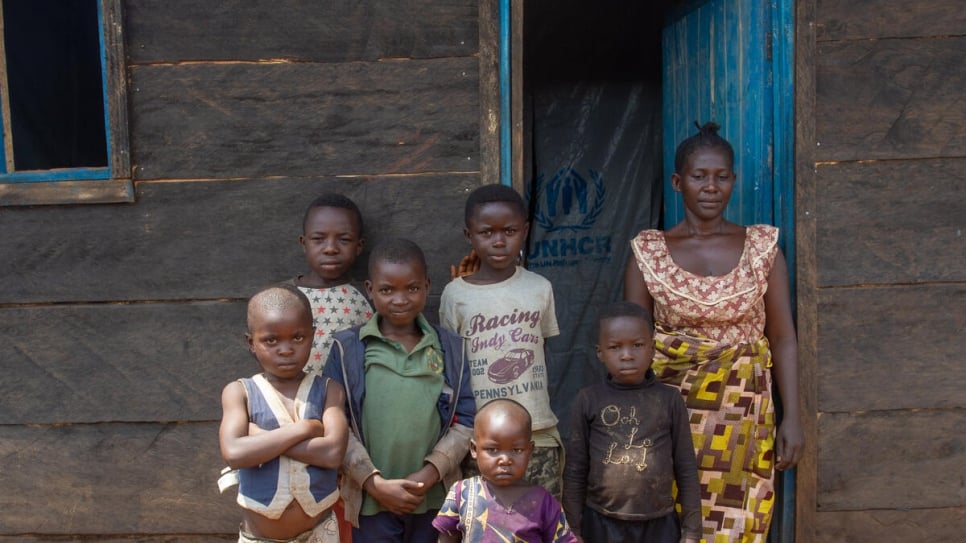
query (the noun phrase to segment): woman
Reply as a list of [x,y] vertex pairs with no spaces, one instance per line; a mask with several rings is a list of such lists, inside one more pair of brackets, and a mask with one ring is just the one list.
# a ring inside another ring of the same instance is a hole
[[[717,134],[718,126],[709,122],[677,147],[672,186],[682,196],[686,218],[667,231],[645,230],[632,240],[633,256],[626,265],[624,297],[652,311],[656,324],[654,370],[662,381],[679,387],[689,409],[702,489],[703,536],[706,542],[765,542],[774,506],[774,471],[795,467],[801,455],[804,441],[800,421],[797,369],[797,343],[790,305],[787,266],[777,245],[778,229],[764,225],[744,227],[727,221],[723,215],[736,180],[733,146]],[[777,382],[783,405],[784,419],[776,434],[771,389],[772,372]]]

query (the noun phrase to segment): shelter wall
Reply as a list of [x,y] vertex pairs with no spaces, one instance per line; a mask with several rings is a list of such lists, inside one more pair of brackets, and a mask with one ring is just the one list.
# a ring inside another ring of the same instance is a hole
[[[474,0],[325,2],[269,1],[126,0],[123,4],[129,103],[131,164],[137,199],[133,204],[15,207],[0,210],[0,254],[5,255],[0,292],[0,354],[5,376],[0,382],[0,481],[0,542],[87,540],[157,542],[233,541],[240,518],[232,491],[219,496],[215,482],[222,464],[217,441],[221,389],[227,382],[258,370],[243,340],[245,299],[259,287],[306,270],[298,243],[304,207],[322,191],[343,191],[363,209],[368,245],[390,236],[410,237],[426,249],[432,282],[431,314],[453,263],[466,251],[462,232],[464,195],[481,182],[478,5]],[[356,277],[365,277],[365,258],[356,266]]]
[[798,536],[801,541],[900,541],[942,539],[966,529],[966,495],[961,477],[966,447],[960,428],[966,426],[966,401],[960,391],[966,380],[966,367],[961,362],[966,321],[966,184],[956,172],[966,166],[966,116],[962,104],[966,73],[960,63],[966,51],[966,17],[955,0],[843,2],[822,0],[798,2],[797,102],[797,201],[801,362],[809,419],[810,457],[799,470]]

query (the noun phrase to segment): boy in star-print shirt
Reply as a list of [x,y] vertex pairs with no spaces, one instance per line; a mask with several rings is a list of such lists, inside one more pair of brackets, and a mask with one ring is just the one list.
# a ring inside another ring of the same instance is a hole
[[305,275],[298,275],[292,281],[307,297],[311,303],[315,330],[312,349],[308,363],[304,369],[305,373],[321,375],[332,341],[332,333],[369,321],[373,313],[369,302],[361,290],[352,285],[350,275],[352,266],[362,251],[364,243],[362,236],[362,218],[360,210],[352,200],[339,193],[327,193],[318,197],[308,207],[303,218],[303,231],[299,241],[311,272]]

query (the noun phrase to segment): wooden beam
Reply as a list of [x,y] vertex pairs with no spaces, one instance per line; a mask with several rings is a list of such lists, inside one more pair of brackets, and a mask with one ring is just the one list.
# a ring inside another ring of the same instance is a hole
[[966,506],[936,509],[914,509],[826,512],[816,514],[816,532],[817,540],[831,542],[849,542],[872,541],[879,543],[901,543],[931,541],[957,541],[966,531]]
[[918,0],[914,3],[897,8],[894,0],[864,0],[860,3],[828,1],[819,2],[816,17],[817,41],[911,38],[962,35],[964,27],[962,5],[954,0]]
[[[403,236],[414,240],[426,250],[434,293],[441,292],[449,278],[449,267],[465,254],[467,245],[463,234],[463,208],[467,191],[479,185],[479,175],[474,172],[368,177],[328,177],[138,183],[138,205],[128,206],[83,206],[5,209],[0,215],[0,251],[12,280],[0,282],[0,300],[7,304],[82,302],[241,299],[268,282],[287,279],[307,269],[298,241],[302,216],[308,203],[323,191],[340,191],[352,198],[363,210],[368,246],[389,236]],[[366,252],[355,268],[356,277],[365,278]]]
[[962,333],[966,328],[966,283],[915,286],[909,285],[875,288],[849,288],[821,289],[818,294],[818,312],[819,406],[820,412],[954,408],[966,408],[966,397],[961,389],[966,380],[966,367],[961,360],[966,344]]
[[795,55],[795,154],[796,280],[799,382],[803,429],[805,437],[805,452],[796,470],[795,540],[801,543],[817,541],[815,534],[815,517],[817,509],[817,483],[819,439],[817,401],[818,375],[818,325],[816,221],[815,206],[817,196],[814,183],[815,157],[815,64],[816,52],[814,28],[815,12],[815,0],[800,0],[795,3],[796,38]]
[[205,178],[395,174],[433,172],[479,172],[478,59],[468,57],[424,60],[330,64],[306,63],[235,63],[134,66],[132,70],[132,143],[136,179]]
[[275,60],[334,63],[409,58],[473,57],[478,51],[478,10],[476,1],[454,0],[411,0],[404,2],[390,0],[305,2],[300,0],[198,2],[194,0],[126,0],[127,21],[132,65],[190,61],[254,61]]
[[524,0],[510,0],[511,10],[511,64],[510,68],[511,76],[511,157],[512,186],[521,194],[525,194],[525,188],[528,180],[524,176],[525,155],[524,146],[524,115],[525,111],[524,92],[524,69],[523,62],[524,52],[525,4]]
[[135,201],[135,189],[130,179],[97,179],[95,180],[43,182],[15,183],[0,183],[0,206],[20,206],[109,203],[129,203]]
[[106,87],[107,98],[106,103],[108,119],[109,157],[108,156],[112,179],[131,179],[128,104],[126,55],[124,33],[124,20],[122,10],[122,0],[102,0],[103,30],[107,89]]
[[966,170],[966,158],[947,159],[888,161],[870,161],[817,165],[814,178],[817,196],[815,210],[820,218],[817,228],[817,254],[819,286],[867,285],[872,284],[948,282],[966,282],[966,251],[963,246],[966,211],[966,183],[950,180],[948,172]]
[[966,70],[962,70],[962,60],[966,54],[966,35],[918,39],[892,39],[819,43],[817,55],[816,140],[818,161],[846,161],[876,159],[941,158],[966,156],[966,116],[952,113],[963,111],[962,90],[966,85]]
[[966,439],[961,430],[966,427],[966,409],[934,409],[851,413],[823,413],[819,422],[822,445],[819,454],[818,493],[818,508],[821,512],[896,509],[925,509],[963,507],[961,469],[966,462]]
[[9,90],[9,86],[5,46],[4,31],[4,20],[2,10],[0,8],[0,118],[2,118],[2,133],[5,164],[4,172],[12,172],[16,170],[15,166],[13,140]]
[[479,58],[480,128],[480,180],[482,184],[494,184],[500,182],[500,139],[499,135],[500,107],[499,54],[499,0],[479,0]]
[[216,537],[237,533],[240,514],[231,491],[219,495],[216,481],[223,464],[218,447],[218,422],[196,424],[160,423],[47,426],[0,426],[0,454],[4,459],[3,491],[0,495],[0,507],[4,511],[0,534],[11,536],[25,534],[54,536],[115,535],[117,539],[135,534],[210,534]]

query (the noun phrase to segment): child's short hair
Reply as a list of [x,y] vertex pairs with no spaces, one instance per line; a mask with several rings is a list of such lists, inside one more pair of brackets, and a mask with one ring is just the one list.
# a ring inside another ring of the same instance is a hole
[[654,324],[651,314],[637,303],[626,301],[617,301],[609,304],[602,309],[598,316],[598,334],[599,334],[602,323],[608,320],[621,317],[627,317],[638,318],[642,320],[646,323],[648,330],[653,331]]
[[479,206],[489,203],[505,203],[516,209],[525,220],[528,215],[523,199],[517,191],[511,187],[499,184],[488,184],[477,188],[470,193],[465,204],[464,219],[467,225]]
[[695,124],[699,131],[681,142],[676,149],[674,164],[676,173],[681,173],[688,159],[700,148],[717,148],[726,152],[731,162],[734,163],[734,150],[729,141],[718,135],[719,125],[713,122],[709,122],[699,126],[696,121]]
[[369,271],[370,275],[375,264],[387,262],[392,263],[402,263],[415,262],[421,265],[424,272],[428,274],[428,268],[424,254],[420,247],[414,242],[410,240],[402,238],[393,238],[381,241],[371,250],[369,258]]
[[286,310],[296,307],[302,310],[309,320],[312,321],[312,311],[310,302],[304,293],[295,286],[287,283],[279,283],[262,288],[250,298],[247,307],[247,325],[250,333],[253,321],[258,313],[270,310]]
[[478,410],[475,416],[475,420],[480,420],[490,411],[497,410],[505,412],[509,410],[514,409],[523,415],[526,432],[528,435],[532,435],[532,418],[529,412],[523,405],[516,401],[508,398],[499,398],[488,402]]
[[355,217],[358,233],[361,236],[363,232],[363,221],[361,212],[357,205],[348,197],[340,193],[329,192],[322,194],[310,203],[303,216],[303,230],[313,209],[327,207],[349,210]]

